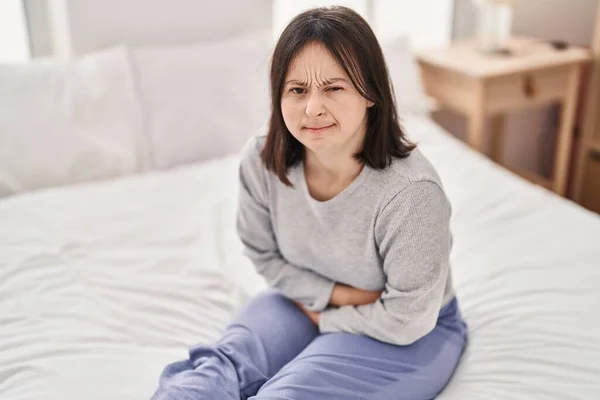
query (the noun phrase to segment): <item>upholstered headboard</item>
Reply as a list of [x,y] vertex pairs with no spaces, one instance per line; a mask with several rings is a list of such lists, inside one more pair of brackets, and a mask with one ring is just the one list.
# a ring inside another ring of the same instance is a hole
[[222,0],[216,1],[182,0],[101,0],[53,0],[48,3],[49,19],[54,48],[59,55],[77,55],[119,44],[138,45],[175,45],[191,43],[203,40],[220,39],[260,30],[271,30],[272,22],[272,0]]

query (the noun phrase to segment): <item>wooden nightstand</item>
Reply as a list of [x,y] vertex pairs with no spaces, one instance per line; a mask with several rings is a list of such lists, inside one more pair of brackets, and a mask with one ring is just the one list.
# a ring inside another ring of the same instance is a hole
[[571,46],[563,50],[556,50],[552,46],[537,39],[516,37],[511,40],[509,55],[484,55],[477,51],[473,40],[457,42],[446,48],[426,50],[417,53],[426,92],[442,106],[466,115],[468,119],[467,141],[470,146],[478,151],[483,152],[482,148],[485,118],[491,117],[493,124],[491,158],[501,164],[502,129],[506,112],[557,102],[562,104],[561,120],[554,163],[553,179],[549,181],[530,172],[520,171],[515,172],[562,195],[566,192],[567,180],[572,143],[572,136],[582,64],[590,59],[589,51],[579,47]]

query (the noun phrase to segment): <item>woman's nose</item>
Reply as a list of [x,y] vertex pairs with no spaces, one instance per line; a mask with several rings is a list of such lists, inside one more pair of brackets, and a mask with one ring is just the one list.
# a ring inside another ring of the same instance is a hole
[[312,117],[316,117],[321,115],[325,112],[325,108],[322,100],[320,94],[316,93],[310,93],[307,101],[306,108],[305,112],[307,116]]

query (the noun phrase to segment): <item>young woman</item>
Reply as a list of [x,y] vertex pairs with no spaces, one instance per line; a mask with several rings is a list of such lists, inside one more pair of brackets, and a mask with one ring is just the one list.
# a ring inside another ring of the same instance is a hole
[[435,398],[449,380],[466,345],[467,329],[461,317],[453,291],[449,259],[452,241],[449,225],[451,208],[434,167],[406,138],[400,126],[382,51],[370,27],[357,13],[343,7],[313,9],[297,16],[282,33],[272,56],[271,74],[272,113],[267,135],[253,138],[243,151],[240,172],[241,187],[237,228],[249,258],[273,289],[249,302],[215,345],[191,348],[189,359],[167,366],[154,399],[184,400],[199,399],[401,399],[414,400]]

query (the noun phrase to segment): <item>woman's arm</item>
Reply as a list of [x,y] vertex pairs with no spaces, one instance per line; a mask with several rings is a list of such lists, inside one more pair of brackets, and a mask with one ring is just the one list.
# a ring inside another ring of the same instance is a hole
[[[333,286],[333,289],[329,304],[330,306],[339,307],[349,305],[355,306],[369,304],[373,303],[381,297],[382,291],[368,291],[341,284],[337,283]],[[301,309],[314,324],[319,325],[320,316],[320,312],[307,310],[300,302],[295,302],[297,306]]]
[[368,291],[345,285],[336,283],[333,289],[329,303],[330,306],[339,307],[349,305],[358,306],[373,303],[380,298],[383,292],[381,291]]
[[292,265],[285,260],[279,252],[271,222],[269,208],[268,189],[266,179],[266,171],[260,158],[257,139],[253,138],[243,150],[239,173],[240,185],[237,221],[237,232],[245,248],[245,253],[252,261],[258,273],[262,275],[270,286],[279,289],[283,295],[303,304],[308,309],[314,311],[321,311],[328,305],[334,286],[334,282],[312,271]]
[[375,235],[383,261],[383,267],[387,277],[385,291],[380,299],[371,304],[327,309],[319,315],[319,327],[322,332],[342,331],[366,335],[382,341],[399,345],[410,344],[430,332],[435,326],[442,303],[449,270],[449,259],[452,239],[449,226],[450,214],[450,206],[443,191],[436,183],[428,181],[412,182],[393,198],[379,216],[375,229]]

